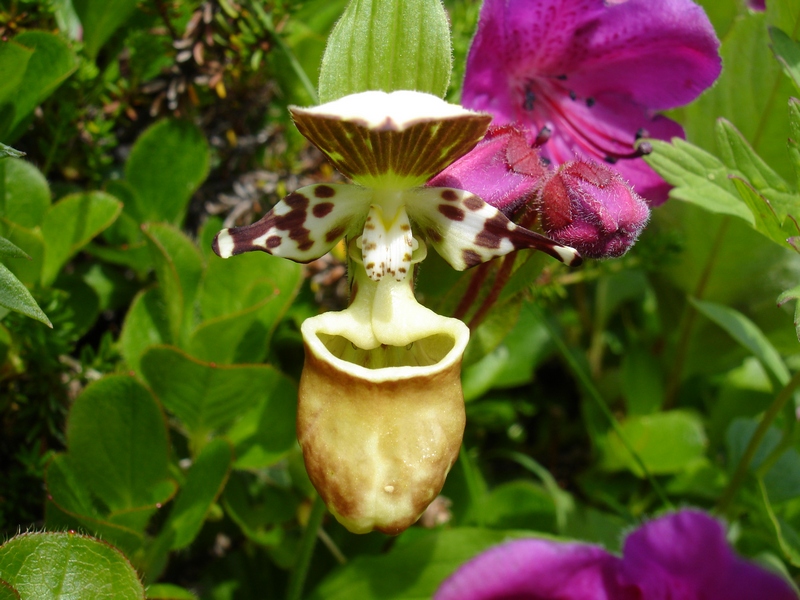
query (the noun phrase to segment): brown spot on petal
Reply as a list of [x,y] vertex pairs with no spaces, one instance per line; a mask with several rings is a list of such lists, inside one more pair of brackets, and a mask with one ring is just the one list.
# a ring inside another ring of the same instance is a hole
[[410,225],[406,224],[402,224],[404,225],[401,225],[401,230],[404,231],[408,231],[411,229]]
[[330,243],[343,236],[345,232],[345,227],[340,226],[333,229],[326,233],[325,238],[326,242]]
[[314,190],[314,195],[318,198],[329,198],[335,196],[335,191],[332,187],[325,185],[318,185]]
[[374,261],[369,263],[365,265],[366,270],[370,270],[374,269],[375,265]]
[[328,214],[332,211],[334,207],[333,203],[329,202],[324,202],[318,204],[313,207],[312,211],[313,215],[317,218],[322,218]]
[[482,260],[479,254],[469,249],[465,249],[462,254],[464,262],[465,262],[468,268],[475,266],[482,263]]
[[465,214],[463,210],[455,206],[447,205],[438,205],[438,211],[447,218],[453,221],[463,221],[465,217]]
[[269,236],[266,241],[266,247],[269,249],[273,249],[280,246],[282,240],[280,236]]
[[484,203],[481,199],[476,196],[469,196],[464,199],[463,203],[465,207],[472,211],[476,211],[482,208]]
[[436,243],[440,243],[443,239],[442,235],[434,228],[427,228],[425,232],[430,240]]
[[283,201],[292,208],[300,208],[304,209],[308,207],[309,199],[304,195],[298,192],[293,192],[283,199]]
[[441,192],[441,198],[447,201],[453,202],[458,200],[458,194],[454,190],[446,189]]
[[298,244],[298,248],[300,251],[304,251],[308,250],[312,247],[314,243],[312,240],[308,240]]
[[508,236],[508,230],[507,225],[508,221],[501,213],[497,213],[494,217],[485,221],[482,231],[476,235],[475,244],[482,247],[493,249],[498,249],[503,238]]

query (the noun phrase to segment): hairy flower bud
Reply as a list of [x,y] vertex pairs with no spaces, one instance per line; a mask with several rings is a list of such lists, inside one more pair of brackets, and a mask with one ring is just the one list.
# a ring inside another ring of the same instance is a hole
[[475,148],[446,168],[428,182],[429,186],[454,188],[468,190],[508,216],[512,215],[520,206],[532,198],[541,185],[547,173],[537,150],[528,145],[524,132],[513,126],[489,127],[485,136]]
[[649,209],[645,201],[637,195],[618,173],[603,164],[585,161],[573,161],[562,165],[543,187],[539,209],[543,229],[553,240],[577,249],[583,256],[593,258],[608,258],[621,256],[633,245],[649,219]]
[[[461,360],[469,335],[468,327],[456,319],[443,317],[418,304],[414,297],[411,277],[401,281],[386,276],[376,283],[367,275],[353,241],[350,252],[355,274],[350,307],[344,311],[325,313],[305,321],[302,326],[306,357],[299,390],[297,432],[309,477],[334,516],[354,534],[376,530],[395,535],[413,524],[438,494],[459,451],[466,421],[460,378]],[[424,243],[415,254],[414,263],[424,251]]]

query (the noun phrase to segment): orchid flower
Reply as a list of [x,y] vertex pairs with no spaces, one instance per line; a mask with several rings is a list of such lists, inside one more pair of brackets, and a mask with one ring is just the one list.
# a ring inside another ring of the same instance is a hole
[[640,157],[650,149],[642,138],[670,139],[684,134],[680,125],[653,112],[687,104],[714,82],[721,70],[718,41],[709,20],[701,8],[689,0],[485,0],[477,31],[470,49],[461,99],[465,107],[492,113],[494,125],[515,124],[527,131],[528,142],[540,144],[542,155],[557,165],[582,157],[612,164],[639,194],[655,205],[665,201],[669,187]]
[[492,548],[463,565],[439,588],[433,600],[496,600],[516,598],[543,600],[704,600],[712,598],[730,600],[797,600],[798,596],[789,584],[780,577],[736,556],[726,541],[724,527],[718,522],[699,510],[682,510],[647,523],[629,535],[625,542],[622,559],[599,547],[580,543],[562,543],[539,539],[529,539],[514,541]]
[[458,455],[466,420],[460,380],[461,361],[470,333],[462,321],[438,315],[416,302],[413,289],[413,266],[426,257],[428,242],[455,268],[461,270],[521,248],[537,248],[566,263],[576,265],[582,260],[576,251],[514,224],[498,210],[472,193],[449,187],[422,187],[427,180],[473,148],[483,136],[491,118],[423,93],[406,91],[388,93],[371,91],[346,96],[315,108],[291,108],[297,128],[327,156],[354,184],[315,184],[290,193],[256,224],[220,231],[212,249],[223,258],[256,249],[304,263],[319,258],[345,237],[350,265],[350,305],[344,311],[321,314],[305,321],[301,327],[306,357],[299,388],[297,431],[308,475],[333,515],[348,529],[359,534],[375,529],[395,535],[415,522],[441,489],[446,475]]

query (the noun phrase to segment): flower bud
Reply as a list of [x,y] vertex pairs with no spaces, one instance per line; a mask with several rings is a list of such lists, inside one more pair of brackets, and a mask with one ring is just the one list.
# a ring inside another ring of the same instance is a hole
[[443,317],[418,304],[413,294],[411,276],[401,282],[387,276],[376,282],[369,278],[362,265],[355,261],[355,280],[351,294],[352,303],[345,311],[325,313],[305,321],[302,326],[306,357],[299,388],[297,432],[309,478],[334,516],[353,533],[364,533],[374,529],[396,535],[414,523],[438,494],[459,451],[466,421],[460,378],[461,359],[469,336],[468,328],[456,319]]
[[576,248],[584,257],[597,258],[621,257],[633,244],[649,219],[649,209],[645,201],[635,193],[622,177],[614,170],[599,163],[584,161],[573,161],[562,165],[543,187],[539,208],[542,226],[547,235],[558,242]]
[[502,212],[507,216],[511,216],[517,208],[532,198],[541,185],[547,173],[538,152],[527,144],[525,134],[513,126],[489,127],[484,138],[468,153],[460,158],[431,179],[427,185],[468,190]]

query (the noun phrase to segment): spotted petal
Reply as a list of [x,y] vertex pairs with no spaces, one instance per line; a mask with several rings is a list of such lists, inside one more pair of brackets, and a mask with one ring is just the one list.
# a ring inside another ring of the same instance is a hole
[[583,261],[578,252],[570,247],[561,245],[546,237],[516,225],[495,208],[470,192],[448,188],[416,188],[407,192],[405,200],[410,217],[419,227],[440,255],[455,269],[462,270],[521,249],[538,249],[571,266],[576,266]]
[[225,229],[218,233],[213,244],[213,252],[224,258],[250,251],[258,250],[299,262],[307,262],[317,259],[327,252],[346,234],[360,233],[372,196],[372,190],[349,184],[318,184],[301,188],[287,196],[259,221],[248,226]]

